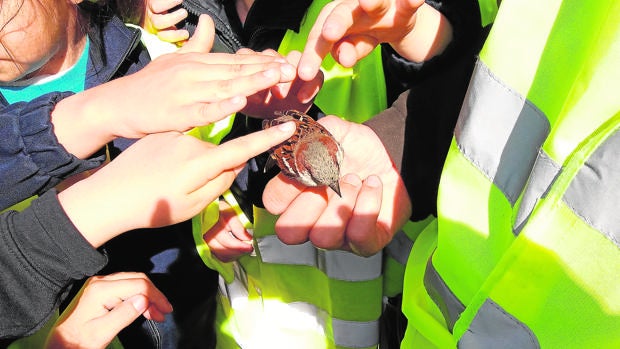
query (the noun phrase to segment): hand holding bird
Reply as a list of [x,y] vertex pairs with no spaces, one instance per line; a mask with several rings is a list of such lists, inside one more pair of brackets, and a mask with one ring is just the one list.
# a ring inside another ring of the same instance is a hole
[[303,184],[311,187],[328,186],[341,197],[339,185],[340,173],[340,167],[343,157],[343,152],[341,146],[334,138],[329,131],[311,117],[301,112],[294,110],[289,110],[278,114],[276,118],[263,120],[263,129],[268,128],[289,121],[294,121],[297,129],[291,138],[269,150],[270,156],[267,162],[265,170],[277,163],[283,174],[289,178],[296,180]]
[[348,250],[364,256],[375,254],[391,241],[392,237],[407,221],[411,212],[411,204],[403,182],[395,166],[377,135],[367,126],[345,121],[333,116],[327,116],[317,121],[330,132],[342,147],[344,156],[340,165],[341,179],[339,185],[341,197],[333,194],[321,187],[305,186],[283,174],[278,175],[268,183],[263,194],[263,205],[273,214],[280,215],[276,224],[276,233],[282,242],[289,244],[298,244],[310,241],[319,248]]

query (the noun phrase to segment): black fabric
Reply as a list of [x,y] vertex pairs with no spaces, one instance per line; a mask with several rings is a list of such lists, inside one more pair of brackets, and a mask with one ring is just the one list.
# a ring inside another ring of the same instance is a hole
[[191,36],[194,32],[198,21],[199,14],[207,14],[214,20],[216,34],[212,49],[213,52],[235,52],[242,47],[241,39],[235,34],[236,30],[233,29],[227,14],[234,11],[234,2],[218,0],[213,1],[191,0],[187,0],[177,7],[185,8],[188,12],[188,17],[184,20],[177,24],[178,28],[188,30]]
[[75,228],[64,212],[57,199],[55,190],[51,190],[34,200],[30,206],[20,213],[8,210],[0,215],[0,286],[0,338],[12,338],[32,334],[46,323],[65,296],[72,282],[94,274],[102,268],[107,261],[106,257],[94,249]]
[[379,349],[400,349],[400,345],[405,333],[407,325],[407,317],[401,312],[402,300],[402,295],[398,295],[388,299],[385,303],[385,307],[380,319],[381,323],[380,330],[380,340]]
[[430,214],[437,215],[436,200],[441,173],[451,140],[455,126],[469,82],[477,55],[489,30],[485,29],[480,31],[476,41],[457,59],[449,66],[439,71],[433,78],[411,89],[407,102],[408,113],[401,173],[409,194],[412,199],[412,214],[411,219],[415,221],[426,218]]

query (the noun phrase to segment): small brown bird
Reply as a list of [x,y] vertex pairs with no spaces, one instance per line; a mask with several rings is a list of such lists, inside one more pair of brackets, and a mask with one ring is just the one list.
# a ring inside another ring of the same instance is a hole
[[274,147],[269,150],[270,156],[265,167],[265,171],[276,163],[283,174],[308,186],[328,186],[341,197],[339,185],[340,171],[340,166],[343,156],[343,151],[340,145],[328,131],[311,117],[301,112],[294,110],[289,110],[282,112],[276,112],[277,118],[263,120],[262,125],[263,129],[293,120],[297,125],[295,134],[286,141]]

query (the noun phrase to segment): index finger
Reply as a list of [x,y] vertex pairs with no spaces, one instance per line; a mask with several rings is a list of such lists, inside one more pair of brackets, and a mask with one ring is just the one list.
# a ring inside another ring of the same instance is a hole
[[310,81],[316,76],[323,60],[331,50],[335,42],[336,41],[330,41],[323,37],[323,29],[327,20],[334,9],[338,7],[338,3],[332,2],[323,7],[309,33],[298,67],[298,74],[301,79],[305,81]]
[[206,156],[210,161],[205,161],[205,165],[208,166],[210,172],[216,173],[220,173],[222,169],[232,169],[246,162],[251,158],[256,156],[281,143],[291,137],[296,126],[293,122],[288,122],[263,130],[251,133],[245,136],[236,138],[221,144],[217,147],[211,150]]

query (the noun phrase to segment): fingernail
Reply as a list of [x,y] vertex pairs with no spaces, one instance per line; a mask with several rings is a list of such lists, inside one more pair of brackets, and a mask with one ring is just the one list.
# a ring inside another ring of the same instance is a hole
[[277,125],[277,129],[281,131],[281,132],[288,133],[292,132],[295,128],[296,127],[294,122],[290,121],[285,123]]
[[284,76],[291,78],[295,77],[296,69],[292,65],[288,64],[283,64],[281,67],[281,71]]
[[382,183],[381,182],[378,176],[372,175],[365,180],[365,184],[370,187],[376,188],[381,186]]
[[336,26],[332,23],[327,23],[323,28],[322,33],[326,33],[333,32],[338,30],[337,26]]
[[348,174],[343,177],[343,181],[346,183],[357,187],[361,185],[361,181],[359,177],[356,175],[352,174]]
[[303,67],[299,67],[299,75],[302,80],[309,81],[313,78],[312,74],[312,70],[311,67],[305,66],[301,66]]
[[128,299],[137,312],[142,313],[147,309],[149,304],[145,296],[136,295],[136,296],[131,297]]
[[274,69],[268,69],[264,71],[263,72],[264,76],[268,77],[269,78],[274,78],[276,75],[276,73]]
[[351,251],[355,254],[360,255],[358,256],[363,256],[361,252],[353,243],[349,241],[348,244],[349,247]]
[[240,96],[234,96],[228,100],[232,104],[239,105],[237,104],[242,104],[242,97]]

